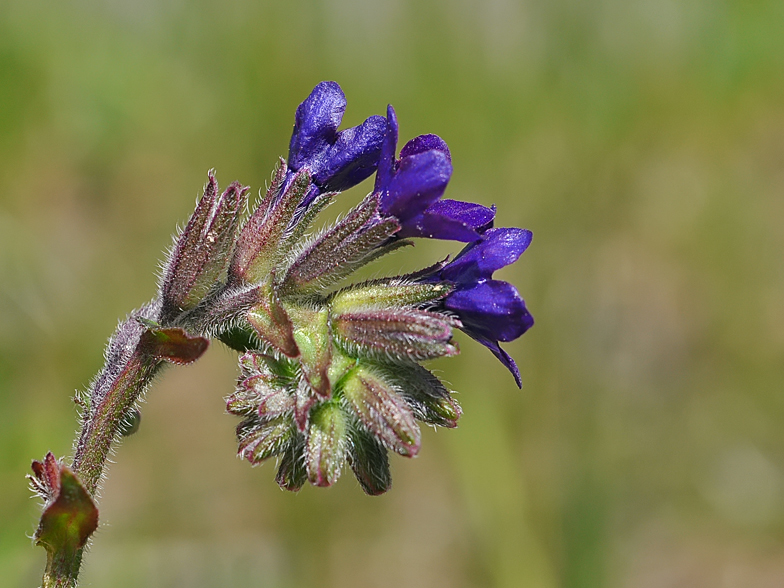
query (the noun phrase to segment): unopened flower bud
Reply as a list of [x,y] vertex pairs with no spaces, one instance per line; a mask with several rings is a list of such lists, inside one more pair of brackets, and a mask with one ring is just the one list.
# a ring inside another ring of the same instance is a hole
[[388,358],[422,360],[457,355],[459,351],[456,345],[452,343],[452,328],[460,324],[446,316],[421,310],[411,309],[399,310],[369,310],[343,313],[334,317],[332,323],[333,332],[337,342],[350,353],[373,358]]
[[295,492],[299,491],[308,479],[303,458],[304,446],[304,437],[298,435],[289,445],[282,455],[277,471],[276,480],[280,487],[287,490]]
[[359,427],[351,429],[351,448],[348,459],[350,465],[363,490],[370,495],[380,495],[390,489],[392,482],[387,451],[383,445],[368,432]]
[[328,375],[332,353],[332,344],[329,326],[329,312],[327,308],[314,309],[300,306],[290,308],[288,312],[294,325],[293,336],[300,353],[299,361],[304,376],[310,386],[319,396],[327,398],[331,395],[331,385]]
[[306,170],[297,174],[285,190],[283,188],[286,170],[285,162],[281,162],[270,187],[255,211],[247,221],[241,230],[229,271],[230,279],[241,282],[256,283],[267,281],[276,264],[287,252],[281,246],[298,206],[305,195],[310,184],[310,177]]
[[400,391],[401,395],[412,410],[416,418],[426,423],[449,428],[457,427],[457,421],[462,413],[460,406],[440,380],[427,369],[417,364],[408,362],[404,363],[389,364],[379,368]]
[[293,326],[277,294],[268,283],[259,287],[257,304],[247,313],[247,320],[253,328],[260,339],[265,343],[273,347],[288,357],[297,357],[299,353],[293,330]]
[[256,417],[251,417],[240,423],[237,429],[237,435],[239,439],[238,455],[253,464],[257,464],[280,453],[288,444],[295,433],[290,420],[285,417],[279,417],[272,419],[260,419]]
[[405,456],[412,457],[418,453],[421,441],[420,430],[414,419],[412,411],[391,384],[380,375],[367,368],[359,367],[345,381],[343,387],[343,397],[360,422],[387,447]]
[[321,405],[313,411],[306,444],[305,458],[309,481],[315,486],[329,486],[335,483],[340,475],[346,458],[348,423],[346,415],[338,404],[330,402]]
[[164,270],[160,288],[163,305],[161,320],[166,325],[181,312],[195,307],[215,284],[222,280],[233,248],[240,215],[244,207],[248,189],[235,182],[230,185],[223,194],[218,195],[218,185],[211,171],[204,193],[189,221],[177,239]]
[[381,279],[350,286],[335,293],[330,300],[331,310],[337,314],[366,309],[387,309],[395,307],[410,306],[425,304],[444,297],[453,289],[450,285],[442,283],[411,283],[398,279]]
[[290,293],[305,293],[314,292],[336,283],[363,265],[378,257],[380,247],[400,229],[396,219],[382,219],[376,215],[379,206],[378,197],[371,195],[362,202],[343,219],[304,250],[291,265],[282,282],[281,290]]
[[290,389],[291,379],[283,373],[282,363],[269,356],[256,353],[246,353],[240,360],[242,375],[238,381],[236,391],[227,398],[227,412],[241,416],[257,414],[262,417],[271,418],[290,412],[294,409],[294,396]]

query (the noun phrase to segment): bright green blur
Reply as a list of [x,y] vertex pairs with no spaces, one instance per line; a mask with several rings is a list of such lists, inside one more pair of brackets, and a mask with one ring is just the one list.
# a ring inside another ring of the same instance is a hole
[[[156,266],[176,224],[185,222],[212,166],[223,188],[234,179],[263,190],[279,155],[286,155],[295,108],[319,80],[335,79],[348,95],[347,126],[396,106],[402,142],[420,133],[436,132],[450,144],[456,169],[447,196],[498,206],[498,224],[533,229],[535,242],[516,265],[499,273],[519,287],[538,324],[507,348],[520,364],[524,391],[485,348],[461,336],[462,356],[432,363],[456,391],[464,412],[457,430],[424,430],[421,453],[413,460],[391,455],[394,486],[384,497],[366,497],[348,472],[333,489],[306,487],[297,495],[279,491],[271,464],[256,468],[236,458],[235,418],[223,412],[237,374],[235,354],[217,344],[194,366],[168,369],[148,394],[140,430],[119,447],[102,494],[100,527],[84,563],[83,586],[120,588],[353,588],[598,588],[763,587],[784,585],[784,6],[781,1],[561,0],[406,0],[256,1],[5,0],[0,3],[0,465],[0,586],[38,587],[46,553],[30,542],[40,511],[24,485],[32,458],[69,454],[77,422],[71,395],[99,370],[104,344],[119,319],[154,295]],[[412,271],[460,248],[447,243],[420,243],[371,268],[371,273]],[[328,218],[360,200],[371,184],[339,197]]]

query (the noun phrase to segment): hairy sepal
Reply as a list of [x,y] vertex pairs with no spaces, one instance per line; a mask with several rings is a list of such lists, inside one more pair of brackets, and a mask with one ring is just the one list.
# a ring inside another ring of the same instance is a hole
[[238,456],[247,460],[254,465],[283,452],[291,442],[295,434],[290,418],[282,417],[263,419],[253,416],[240,423],[237,428],[238,446]]
[[331,394],[331,385],[328,375],[332,354],[332,345],[329,321],[329,311],[327,307],[315,308],[304,306],[291,306],[286,309],[293,323],[293,337],[299,351],[299,361],[304,376],[315,393],[324,398],[329,398]]
[[262,282],[268,279],[270,271],[274,269],[280,260],[287,252],[281,246],[289,226],[310,185],[309,173],[305,170],[298,172],[285,190],[281,194],[286,174],[286,164],[281,160],[271,185],[257,208],[242,228],[231,264],[229,274],[232,280],[250,283]]
[[189,310],[198,304],[215,284],[223,280],[235,240],[239,219],[247,198],[248,188],[234,181],[219,197],[217,182],[211,170],[203,195],[185,227],[177,238],[163,271],[160,290],[163,303],[162,320],[168,321],[184,310]]
[[340,476],[346,458],[348,423],[346,415],[340,406],[335,403],[325,403],[313,411],[307,437],[305,457],[308,479],[314,486],[330,486],[335,483]]
[[417,419],[430,424],[450,428],[456,427],[458,419],[462,414],[462,409],[441,381],[427,369],[417,364],[408,362],[402,363],[386,364],[377,367],[400,391],[400,395],[408,404]]
[[282,282],[281,290],[287,295],[315,293],[336,283],[366,263],[376,258],[375,251],[401,228],[394,218],[383,219],[377,215],[379,205],[377,195],[371,195],[364,200],[344,218],[303,250],[291,264]]
[[338,291],[330,297],[330,306],[333,312],[337,314],[345,313],[360,309],[385,309],[417,306],[433,302],[442,298],[451,292],[454,287],[445,283],[415,283],[407,282],[398,278],[388,278],[369,281],[349,286]]
[[299,491],[308,479],[308,474],[305,465],[304,455],[305,439],[302,434],[296,434],[284,451],[281,456],[276,477],[276,481],[282,489],[295,492]]
[[391,488],[392,482],[387,449],[366,430],[361,425],[353,427],[349,435],[350,443],[350,448],[348,456],[348,462],[364,492],[373,496],[383,494]]
[[257,353],[246,353],[240,360],[242,374],[238,380],[235,392],[227,398],[227,411],[238,416],[247,416],[256,414],[262,417],[271,418],[292,413],[294,409],[295,399],[291,378],[282,372],[281,363],[269,356]]
[[349,409],[353,412],[364,427],[387,447],[404,456],[413,457],[418,453],[421,442],[421,434],[411,409],[392,384],[376,371],[360,365],[344,381],[342,390],[343,398]]
[[458,347],[452,343],[452,329],[460,324],[452,318],[437,313],[413,309],[371,310],[338,313],[333,317],[332,328],[335,339],[349,354],[382,359],[419,361],[445,356],[452,356],[459,353]]
[[299,350],[294,335],[293,325],[273,286],[267,283],[260,287],[257,304],[247,313],[247,320],[253,328],[260,339],[286,356],[294,358],[299,356]]

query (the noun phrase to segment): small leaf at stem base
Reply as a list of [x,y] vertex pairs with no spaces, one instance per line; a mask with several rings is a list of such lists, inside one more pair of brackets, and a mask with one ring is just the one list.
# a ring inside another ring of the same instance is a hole
[[48,495],[48,501],[43,512],[35,537],[36,544],[41,545],[48,551],[49,558],[65,562],[78,557],[77,553],[85,544],[97,527],[98,521],[98,511],[92,499],[77,477],[68,467],[58,463],[52,454],[48,453],[43,462],[33,461],[34,484],[43,488]]

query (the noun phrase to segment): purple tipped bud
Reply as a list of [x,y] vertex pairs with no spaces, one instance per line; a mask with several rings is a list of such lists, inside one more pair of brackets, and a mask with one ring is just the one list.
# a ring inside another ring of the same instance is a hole
[[290,419],[282,417],[266,420],[251,417],[241,423],[237,428],[237,436],[239,441],[238,450],[238,456],[248,460],[251,464],[257,464],[284,451],[292,439],[294,432]]
[[294,406],[294,394],[287,388],[289,384],[284,377],[277,374],[270,367],[278,362],[275,359],[261,354],[253,353],[247,353],[239,360],[243,373],[238,382],[235,392],[227,398],[227,412],[241,416],[246,416],[257,414],[261,417],[271,418],[284,414],[293,412]]
[[316,486],[330,486],[336,482],[340,475],[346,458],[348,423],[346,416],[339,404],[326,403],[314,410],[308,432],[305,455],[305,459],[309,482]]
[[271,185],[258,207],[245,224],[240,233],[229,271],[231,278],[238,282],[257,283],[268,279],[277,262],[287,253],[281,246],[298,206],[305,195],[310,185],[310,177],[306,170],[295,175],[288,187],[281,193],[286,171],[285,163],[281,162]]
[[177,240],[168,262],[164,270],[160,289],[163,302],[162,319],[164,323],[172,320],[182,311],[195,307],[215,284],[222,280],[233,248],[240,215],[244,207],[248,189],[235,182],[230,185],[222,195],[218,196],[218,185],[211,171],[205,191],[189,221]]
[[342,313],[333,317],[332,328],[336,341],[351,354],[380,358],[422,360],[457,355],[460,351],[451,341],[453,327],[459,326],[459,322],[440,314],[414,309],[400,310],[372,310]]
[[387,447],[405,456],[412,457],[418,453],[421,441],[420,429],[415,421],[412,411],[390,383],[378,374],[364,367],[358,367],[344,382],[343,397],[350,408],[364,426]]

